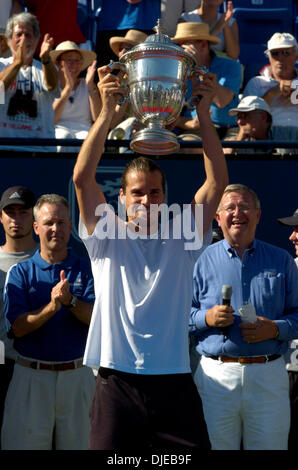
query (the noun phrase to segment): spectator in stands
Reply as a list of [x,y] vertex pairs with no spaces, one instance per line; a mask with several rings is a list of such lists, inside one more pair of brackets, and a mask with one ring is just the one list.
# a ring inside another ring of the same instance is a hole
[[183,12],[188,12],[193,10],[198,7],[199,0],[161,0],[161,22],[162,26],[165,30],[165,33],[170,36],[174,36],[179,18]]
[[112,37],[109,41],[110,47],[114,53],[118,58],[121,58],[123,54],[130,50],[133,47],[145,41],[147,37],[147,35],[141,31],[132,29],[126,33],[124,37],[120,36]]
[[125,35],[129,29],[137,29],[149,34],[153,33],[153,27],[156,25],[161,13],[161,0],[102,0],[101,10],[99,16],[96,46],[96,50],[98,58],[98,62],[99,66],[108,64],[110,60],[117,60],[117,56],[111,52],[109,45],[109,39],[114,36]]
[[[130,139],[131,135],[132,127],[136,119],[132,114],[129,101],[125,100],[121,105],[117,104],[115,110],[114,116],[111,123],[111,134],[107,137],[110,139],[115,138]],[[124,37],[117,36],[110,38],[109,43],[110,43],[110,47],[114,53],[119,59],[133,47],[145,41],[147,37],[147,35],[141,31],[132,29],[128,31]]]
[[20,0],[1,0],[1,5],[0,26],[0,31],[5,33],[5,29],[9,18],[15,14],[20,13],[22,10],[22,1]]
[[[216,56],[211,49],[212,44],[218,44],[220,41],[217,37],[210,34],[208,25],[204,23],[192,22],[183,22],[178,24],[176,34],[172,41],[177,43],[187,52],[194,56],[198,65],[208,67],[209,71],[217,76],[216,94],[213,102],[211,106],[211,118],[221,138],[225,136],[229,128],[236,125],[235,117],[229,116],[228,111],[238,104],[238,95],[242,79],[242,74],[240,62],[230,59]],[[180,117],[177,127],[181,129],[195,134],[200,133],[199,117],[195,116],[195,110],[191,111],[187,110],[184,116]],[[192,93],[190,85],[185,99],[191,98]]]
[[[53,61],[59,68],[59,80],[61,92],[60,96],[53,102],[54,113],[55,133],[56,139],[71,138],[85,139],[86,138],[92,124],[97,117],[100,111],[101,105],[99,93],[96,85],[94,81],[94,76],[96,69],[96,55],[94,51],[81,50],[73,41],[65,41],[58,45],[55,50],[50,52],[50,56]],[[81,72],[87,68],[88,67],[85,79],[80,77]],[[67,151],[70,147],[63,147],[63,151]]]
[[0,203],[0,221],[3,227],[5,238],[5,242],[0,248],[0,338],[5,347],[5,363],[0,365],[0,429],[1,431],[5,400],[8,387],[12,377],[16,356],[16,352],[13,347],[12,340],[7,337],[6,324],[4,312],[3,295],[6,275],[11,266],[32,256],[39,247],[33,237],[33,207],[35,203],[35,196],[29,189],[22,186],[14,186],[8,188],[3,192]]
[[[242,141],[263,140],[272,139],[271,128],[272,119],[270,107],[263,99],[256,96],[247,96],[241,100],[237,107],[229,111],[229,115],[233,116],[237,116],[238,127],[234,129],[236,135],[231,135],[224,140],[226,141],[230,140],[233,141]],[[233,148],[224,148],[224,153],[238,153],[239,151],[242,153],[252,153],[260,150],[257,148],[249,148],[245,149]]]
[[[238,128],[233,129],[234,135],[230,132],[229,137],[224,140],[227,141],[248,141],[269,140],[276,141],[280,140],[289,141],[296,141],[298,138],[298,128],[290,127],[271,127],[272,119],[271,108],[264,99],[256,96],[245,96],[240,102],[237,108],[229,110],[229,114],[233,116],[237,115]],[[257,147],[251,148],[224,148],[224,153],[251,153],[267,151],[272,152],[272,148],[264,150]],[[293,148],[291,149],[276,149],[278,153],[298,153],[298,149]]]
[[34,207],[34,230],[40,241],[40,249],[30,258],[12,267],[7,276],[4,298],[6,316],[11,328],[10,333],[14,338],[14,346],[18,355],[6,399],[2,431],[2,449],[7,450],[51,450],[53,446],[57,450],[80,450],[87,449],[89,436],[89,409],[94,392],[95,382],[92,369],[84,366],[82,361],[94,300],[94,291],[93,280],[89,260],[80,258],[68,248],[71,226],[69,206],[66,199],[56,194],[47,194],[40,197]]
[[2,0],[1,3],[0,27],[0,57],[7,57],[12,56],[6,39],[5,32],[6,27],[9,17],[22,11],[22,2],[18,0]]
[[11,54],[5,34],[2,32],[0,32],[0,57],[5,57],[5,58],[10,56]]
[[295,66],[298,56],[298,47],[296,39],[290,33],[275,33],[267,43],[267,49],[265,52],[268,56],[271,65],[264,68],[259,76],[254,77],[249,80],[243,92],[243,96],[254,95],[262,97],[271,107],[271,111],[273,120],[273,126],[292,126],[297,127],[297,105],[291,102],[291,95],[294,90],[292,81],[298,78],[297,68]]
[[[50,57],[50,50],[53,44],[53,39],[49,34],[45,35],[41,48],[40,55],[41,63],[33,58],[39,37],[39,29],[38,22],[35,16],[25,12],[11,17],[7,22],[6,35],[12,53],[12,57],[0,60],[0,77],[5,87],[5,104],[0,106],[0,137],[54,138],[54,115],[52,105],[54,99],[58,94],[58,76],[57,71]],[[27,146],[26,149],[36,150],[36,148]],[[49,150],[43,146],[42,150]]]
[[224,55],[232,59],[238,59],[240,53],[239,38],[239,34],[237,21],[233,17],[233,4],[231,0],[227,2],[227,11],[221,14],[218,10],[219,6],[223,3],[224,0],[201,0],[200,6],[192,11],[183,13],[179,21],[194,22],[199,22],[208,24],[210,28],[210,34],[218,37],[221,42],[211,47],[218,55]]
[[[81,30],[78,24],[78,0],[42,0],[25,0],[25,5],[30,13],[34,14],[37,18],[40,26],[41,38],[48,31],[54,39],[53,47],[55,47],[62,42],[69,40],[74,42],[77,44],[85,43],[86,39]],[[38,53],[41,45],[39,41],[37,48]]]

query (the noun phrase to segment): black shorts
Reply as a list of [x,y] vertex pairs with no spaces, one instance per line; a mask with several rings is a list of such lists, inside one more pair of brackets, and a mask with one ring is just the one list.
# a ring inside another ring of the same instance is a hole
[[91,426],[89,449],[94,450],[136,449],[145,450],[157,450],[190,448],[203,449],[210,449],[210,445],[200,398],[191,374],[145,375],[131,374],[100,367],[97,379],[95,393],[90,412]]

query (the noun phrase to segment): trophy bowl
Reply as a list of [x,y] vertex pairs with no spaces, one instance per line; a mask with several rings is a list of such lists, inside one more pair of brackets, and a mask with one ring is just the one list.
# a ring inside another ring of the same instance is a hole
[[186,52],[162,32],[158,21],[155,34],[148,36],[145,42],[137,45],[123,55],[117,63],[108,64],[109,66],[118,65],[127,73],[127,83],[132,111],[136,118],[146,127],[135,133],[129,146],[134,152],[152,155],[159,155],[175,153],[180,147],[176,135],[164,127],[171,124],[179,117],[184,103],[187,86],[187,79],[194,73],[204,74],[208,70],[204,67],[197,67],[195,59],[192,55]]

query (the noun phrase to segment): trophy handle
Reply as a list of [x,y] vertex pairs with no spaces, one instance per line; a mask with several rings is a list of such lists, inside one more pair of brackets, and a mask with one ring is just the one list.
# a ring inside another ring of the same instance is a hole
[[[194,75],[199,75],[198,79],[203,76],[209,71],[207,67],[203,66],[196,66],[190,71],[189,78],[193,76]],[[192,110],[195,109],[196,106],[202,97],[203,96],[199,95],[197,96],[191,96],[185,103],[188,108]]]
[[195,66],[190,72],[189,78],[190,77],[193,75],[201,75],[201,76],[205,75],[209,71],[207,67],[203,66]]
[[[115,62],[111,60],[107,67],[111,69],[111,73],[115,75],[117,75],[120,71],[120,70],[124,72],[126,75],[127,71],[126,66],[124,63],[118,62],[117,61]],[[129,96],[120,96],[122,97],[118,100],[118,104],[121,105],[127,101],[129,100]],[[122,80],[121,84],[122,84],[124,88],[128,88],[126,83]]]
[[111,60],[107,67],[111,69],[111,73],[115,75],[117,75],[121,69],[124,73],[127,73],[126,65],[123,63],[115,61],[117,62],[115,62]]

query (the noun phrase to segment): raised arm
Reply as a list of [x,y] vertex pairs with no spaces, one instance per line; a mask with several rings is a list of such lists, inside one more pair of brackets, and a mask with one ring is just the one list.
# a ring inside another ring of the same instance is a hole
[[98,69],[99,77],[98,89],[100,93],[102,104],[102,108],[100,114],[91,128],[86,140],[83,143],[74,168],[73,177],[81,218],[87,228],[88,234],[92,234],[99,218],[95,213],[97,206],[105,203],[105,198],[103,192],[96,181],[96,169],[102,155],[107,134],[109,130],[111,122],[119,94],[126,92],[121,87],[120,81],[121,79],[121,72],[118,77],[109,73],[110,69],[105,66]]
[[47,33],[44,37],[43,41],[40,48],[40,61],[41,59],[44,75],[45,83],[48,90],[50,91],[56,88],[58,84],[58,73],[56,68],[49,55],[50,51],[54,44],[54,39]]
[[210,31],[210,34],[217,35],[223,30],[225,43],[225,51],[230,58],[237,60],[239,56],[240,52],[239,41],[239,31],[237,22],[235,20],[230,27],[230,21],[233,15],[233,5],[232,1],[227,1],[227,11],[222,14],[220,18]]
[[62,60],[61,63],[61,69],[59,72],[60,85],[62,89],[64,81],[64,86],[61,92],[59,97],[55,99],[53,103],[54,115],[54,124],[56,124],[60,119],[69,98],[75,86],[75,82],[69,70],[69,66],[66,62]]
[[203,150],[204,164],[206,176],[206,180],[196,193],[193,200],[193,204],[203,204],[203,232],[205,233],[208,229],[214,216],[224,190],[228,183],[228,173],[225,159],[220,140],[211,120],[210,113],[210,108],[214,95],[216,87],[216,78],[214,74],[209,73],[204,76],[203,81],[197,84],[194,88],[194,94],[202,96],[196,107],[197,112],[200,123],[201,136],[203,144]]
[[12,64],[4,68],[0,73],[0,79],[4,84],[5,89],[6,91],[15,79],[20,69],[28,60],[32,60],[32,57],[28,58],[28,56],[26,53],[25,37],[22,37],[14,57]]
[[85,78],[88,91],[89,102],[92,120],[94,122],[98,116],[100,112],[101,108],[101,101],[98,89],[95,84],[94,81],[94,77],[96,69],[96,60],[87,68],[86,78]]

